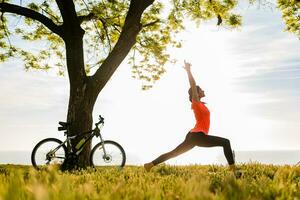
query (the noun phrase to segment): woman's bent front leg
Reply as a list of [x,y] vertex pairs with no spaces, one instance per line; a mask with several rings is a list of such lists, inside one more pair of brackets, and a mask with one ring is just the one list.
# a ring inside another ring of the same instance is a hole
[[222,146],[223,148],[224,154],[229,165],[230,165],[234,164],[234,160],[232,151],[231,147],[230,142],[228,139],[216,136],[206,135],[202,133],[195,133],[193,140],[195,140],[196,145],[202,147],[209,147]]

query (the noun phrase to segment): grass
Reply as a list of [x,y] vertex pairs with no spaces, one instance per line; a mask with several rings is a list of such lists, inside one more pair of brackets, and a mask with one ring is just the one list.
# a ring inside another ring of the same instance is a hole
[[37,172],[33,168],[28,166],[6,165],[0,165],[0,200],[20,200],[25,199],[48,200],[60,200],[103,199],[121,200],[126,199],[136,200],[159,199],[163,200],[186,199],[192,200],[219,199],[239,200],[246,199],[283,199],[300,200],[300,167],[292,166],[283,166],[265,165],[255,163],[251,164],[238,165],[244,172],[242,178],[236,180],[226,167],[214,165],[200,166],[202,165],[178,166],[161,165],[156,167],[150,172],[145,172],[143,168],[139,166],[126,166],[123,170],[112,168],[103,168],[96,170],[90,169],[82,171],[63,173],[53,168]]

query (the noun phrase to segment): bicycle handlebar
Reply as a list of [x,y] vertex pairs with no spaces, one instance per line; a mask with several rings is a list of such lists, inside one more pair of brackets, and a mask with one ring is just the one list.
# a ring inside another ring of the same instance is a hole
[[104,124],[104,119],[100,114],[99,117],[99,123],[98,121],[95,125],[97,126],[102,123]]
[[99,116],[99,121],[100,123],[104,123],[104,119],[100,114]]

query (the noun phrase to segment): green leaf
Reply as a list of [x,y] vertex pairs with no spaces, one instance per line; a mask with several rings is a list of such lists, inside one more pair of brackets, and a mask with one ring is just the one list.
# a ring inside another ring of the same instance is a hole
[[40,10],[39,6],[35,3],[31,3],[27,5],[27,7],[33,10],[38,12]]

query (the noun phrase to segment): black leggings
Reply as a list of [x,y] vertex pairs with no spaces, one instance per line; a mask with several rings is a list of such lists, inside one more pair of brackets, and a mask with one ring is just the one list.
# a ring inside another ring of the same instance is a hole
[[234,164],[234,160],[230,142],[228,139],[220,137],[215,136],[207,135],[201,132],[193,133],[189,132],[186,136],[185,140],[173,150],[167,153],[163,154],[151,162],[155,165],[156,165],[165,161],[169,159],[177,156],[181,154],[186,152],[196,146],[205,147],[209,147],[222,146],[226,158],[229,165]]

